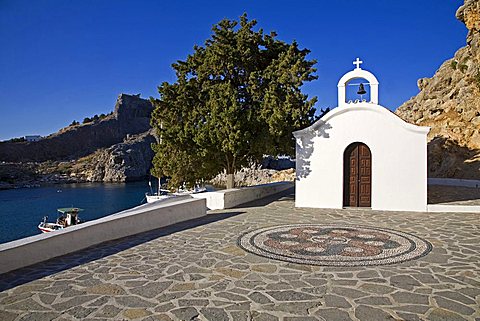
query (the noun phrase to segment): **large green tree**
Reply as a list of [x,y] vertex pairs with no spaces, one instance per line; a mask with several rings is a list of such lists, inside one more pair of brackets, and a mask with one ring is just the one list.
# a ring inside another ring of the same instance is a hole
[[177,80],[173,83],[164,82],[158,88],[160,99],[150,98],[155,107],[152,119],[152,124],[160,138],[159,143],[153,146],[155,153],[153,174],[158,177],[170,175],[172,188],[182,183],[192,184],[198,179],[208,179],[225,170],[227,174],[228,188],[233,187],[233,174],[241,167],[262,161],[263,155],[294,154],[295,148],[292,132],[311,124],[314,119],[316,97],[309,99],[299,88],[306,82],[316,79],[314,65],[316,60],[307,60],[309,49],[300,49],[296,42],[288,43],[278,40],[275,33],[265,34],[262,29],[255,31],[256,20],[249,20],[245,13],[239,21],[223,20],[212,27],[213,35],[201,46],[194,46],[194,52],[183,61],[178,61],[172,65],[176,73]]

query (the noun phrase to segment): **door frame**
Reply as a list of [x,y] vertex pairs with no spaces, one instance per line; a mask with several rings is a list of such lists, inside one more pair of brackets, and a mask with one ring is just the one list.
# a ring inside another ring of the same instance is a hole
[[[342,207],[363,207],[367,208],[371,207],[372,201],[372,179],[373,173],[372,169],[373,165],[373,156],[371,150],[367,144],[360,142],[353,142],[347,146],[344,150],[343,157],[343,184],[342,182],[343,190],[343,194]],[[357,166],[358,178],[356,186],[356,205],[354,206],[350,205],[350,156],[353,149],[358,146],[358,147],[363,146],[367,148],[369,152],[370,156],[370,176],[369,174],[370,182],[370,188],[369,195],[370,199],[369,206],[360,206],[360,175],[359,171],[360,167],[360,156],[358,157],[357,162]]]

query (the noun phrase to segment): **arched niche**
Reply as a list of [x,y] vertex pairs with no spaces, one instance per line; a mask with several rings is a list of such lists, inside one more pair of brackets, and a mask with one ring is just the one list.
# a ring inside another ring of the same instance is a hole
[[[369,84],[369,83],[366,79],[362,78],[357,78],[350,81],[346,83],[345,90],[346,94],[345,99],[346,100],[348,104],[363,102],[367,102],[370,101],[370,94],[371,90]],[[358,92],[360,88],[360,84],[363,84],[363,87],[366,92],[365,94],[359,94]]]

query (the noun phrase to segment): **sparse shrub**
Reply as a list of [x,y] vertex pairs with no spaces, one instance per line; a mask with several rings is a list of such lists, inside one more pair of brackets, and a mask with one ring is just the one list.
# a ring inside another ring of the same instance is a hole
[[24,142],[26,141],[24,137],[20,137],[18,138],[13,138],[8,141],[12,142]]
[[89,117],[85,117],[87,118],[84,118],[83,123],[84,124],[92,122],[92,118],[91,120]]
[[468,69],[468,66],[464,64],[459,64],[458,66],[459,70],[463,73]]
[[72,164],[68,162],[63,162],[59,163],[57,168],[58,172],[63,173],[61,174],[66,174],[70,173],[70,172],[72,168]]
[[454,70],[458,69],[457,68],[457,61],[453,60],[451,62],[451,68]]

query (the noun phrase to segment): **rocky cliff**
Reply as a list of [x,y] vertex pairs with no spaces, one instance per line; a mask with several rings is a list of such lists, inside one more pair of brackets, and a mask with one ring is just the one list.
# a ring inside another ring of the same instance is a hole
[[86,124],[69,126],[49,136],[38,142],[0,142],[0,188],[9,188],[23,186],[34,186],[41,183],[78,182],[90,181],[97,182],[122,182],[143,179],[149,175],[153,153],[150,145],[156,141],[150,126],[150,119],[153,107],[149,101],[141,98],[137,95],[120,94],[118,98],[113,113],[103,119]]
[[480,0],[466,0],[456,13],[457,18],[464,23],[468,29],[467,45],[456,52],[453,58],[445,61],[431,78],[423,78],[418,80],[419,94],[406,102],[396,110],[396,114],[408,122],[423,126],[430,126],[428,150],[429,177],[448,177],[480,179],[480,18]]
[[99,149],[94,153],[84,158],[78,160],[72,167],[70,172],[70,176],[83,181],[100,182],[123,182],[144,179],[148,176],[154,154],[150,144],[157,142],[151,130],[144,133],[126,138],[124,142],[116,144],[106,149]]

